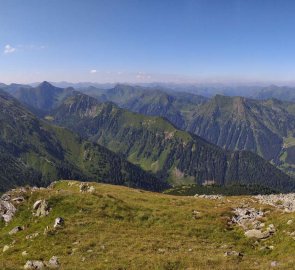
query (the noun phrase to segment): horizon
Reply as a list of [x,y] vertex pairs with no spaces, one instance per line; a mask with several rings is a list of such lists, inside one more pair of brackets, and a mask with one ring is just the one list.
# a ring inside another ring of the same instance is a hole
[[295,39],[292,35],[295,23],[295,19],[292,13],[295,3],[291,1],[278,2],[274,0],[268,1],[215,0],[205,1],[154,1],[120,0],[102,1],[88,0],[81,2],[49,0],[40,1],[29,0],[24,3],[20,0],[3,1],[0,13],[0,37],[0,82],[7,84],[13,83],[28,84],[45,81],[56,82],[65,81],[75,83],[81,82],[102,83],[122,83],[129,84],[152,83],[198,84],[249,85],[261,84],[266,85],[275,84],[281,86],[290,86],[295,84],[295,69],[293,64]]

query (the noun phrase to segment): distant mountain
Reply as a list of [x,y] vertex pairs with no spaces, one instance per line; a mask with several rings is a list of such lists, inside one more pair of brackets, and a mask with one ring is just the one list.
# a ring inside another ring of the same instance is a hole
[[0,89],[0,164],[0,191],[21,185],[46,185],[55,180],[62,179],[71,179],[76,178],[84,180],[105,182],[124,185],[152,190],[161,190],[169,186],[151,175],[105,148],[95,143],[92,143],[82,139],[67,129],[50,125],[43,121],[38,119],[24,107],[15,99]]
[[113,88],[105,90],[91,87],[81,91],[86,94],[95,97],[102,102],[109,101],[113,102],[123,108],[146,115],[157,116],[161,116],[166,118],[172,122],[180,128],[185,127],[185,119],[192,111],[196,109],[198,105],[205,103],[208,99],[204,97],[184,92],[165,91],[157,88],[150,88],[138,86],[134,86],[119,84]]
[[257,91],[256,92],[256,93],[252,95],[253,98],[260,99],[271,99],[273,98],[278,99],[284,101],[290,101],[294,102],[295,100],[295,87],[282,86],[270,85],[272,86],[265,87]]
[[160,117],[146,116],[121,109],[112,103],[101,103],[95,99],[83,94],[77,94],[66,99],[61,106],[56,109],[48,119],[52,119],[57,124],[68,127],[94,142],[98,142],[110,149],[125,156],[131,162],[139,165],[144,169],[155,173],[162,179],[167,179],[174,184],[183,184],[196,183],[201,184],[207,181],[212,181],[220,185],[239,184],[251,184],[265,186],[279,190],[295,190],[295,181],[258,156],[250,152],[243,151],[229,152],[209,143],[197,136],[178,129],[165,119]]
[[61,103],[63,99],[75,93],[75,90],[72,88],[62,88],[56,87],[51,84],[47,82],[44,82],[35,87],[19,85],[11,85],[7,88],[3,89],[8,92],[16,98],[21,102],[29,107],[39,111],[40,112],[47,112],[57,107]]

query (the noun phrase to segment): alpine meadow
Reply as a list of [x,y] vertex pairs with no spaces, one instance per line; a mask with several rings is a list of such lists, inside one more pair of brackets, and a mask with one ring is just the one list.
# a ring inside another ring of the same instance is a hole
[[295,81],[294,50],[295,2],[271,0],[181,0],[86,0],[82,1],[60,0],[0,0],[0,126],[0,269],[7,270],[25,269],[30,270],[62,269],[69,270],[236,270],[295,269]]

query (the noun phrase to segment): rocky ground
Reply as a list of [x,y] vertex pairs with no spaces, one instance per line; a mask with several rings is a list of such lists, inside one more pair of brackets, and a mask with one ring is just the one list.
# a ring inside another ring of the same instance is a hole
[[2,249],[0,256],[0,269],[203,269],[294,269],[295,261],[294,255],[295,249],[295,194],[287,194],[231,197],[216,195],[196,195],[192,197],[178,197],[108,185],[70,181],[60,181],[47,188],[21,188],[9,191],[0,197],[0,215],[2,219],[0,230],[0,245]]

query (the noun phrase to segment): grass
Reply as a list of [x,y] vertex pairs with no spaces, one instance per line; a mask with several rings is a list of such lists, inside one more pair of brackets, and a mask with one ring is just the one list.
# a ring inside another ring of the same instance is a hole
[[[180,197],[131,189],[124,187],[101,184],[91,183],[95,188],[95,193],[79,193],[79,182],[60,181],[51,190],[40,190],[33,192],[28,192],[26,200],[21,206],[12,222],[6,226],[2,223],[0,233],[0,247],[7,245],[13,245],[10,249],[4,253],[0,252],[0,269],[21,269],[28,259],[42,259],[47,260],[54,255],[59,256],[62,269],[172,269],[269,269],[271,261],[275,260],[279,262],[279,269],[291,269],[295,263],[294,253],[295,247],[295,241],[283,231],[295,231],[295,222],[290,225],[285,225],[289,219],[295,219],[295,214],[283,214],[268,206],[258,205],[249,197],[227,197],[222,200],[211,200],[189,197]],[[244,237],[243,232],[239,227],[230,227],[226,224],[231,216],[231,208],[247,202],[255,207],[270,211],[267,217],[267,224],[273,223],[277,229],[276,234],[267,240],[257,243]],[[52,208],[49,215],[42,218],[34,217],[31,212],[32,206],[35,201],[42,198],[47,200]],[[53,230],[54,219],[59,216],[65,218],[65,228],[58,230]],[[224,257],[224,251],[234,250],[244,253],[244,258]],[[25,230],[11,236],[7,233],[14,227],[19,225],[26,226]],[[32,240],[27,240],[25,236],[36,232],[40,232],[39,236]],[[192,213],[193,209],[201,212],[200,218],[194,219]],[[274,250],[260,250],[260,247],[274,245]],[[52,229],[46,235],[42,234],[47,225]],[[29,255],[24,257],[20,254],[26,250]]]

